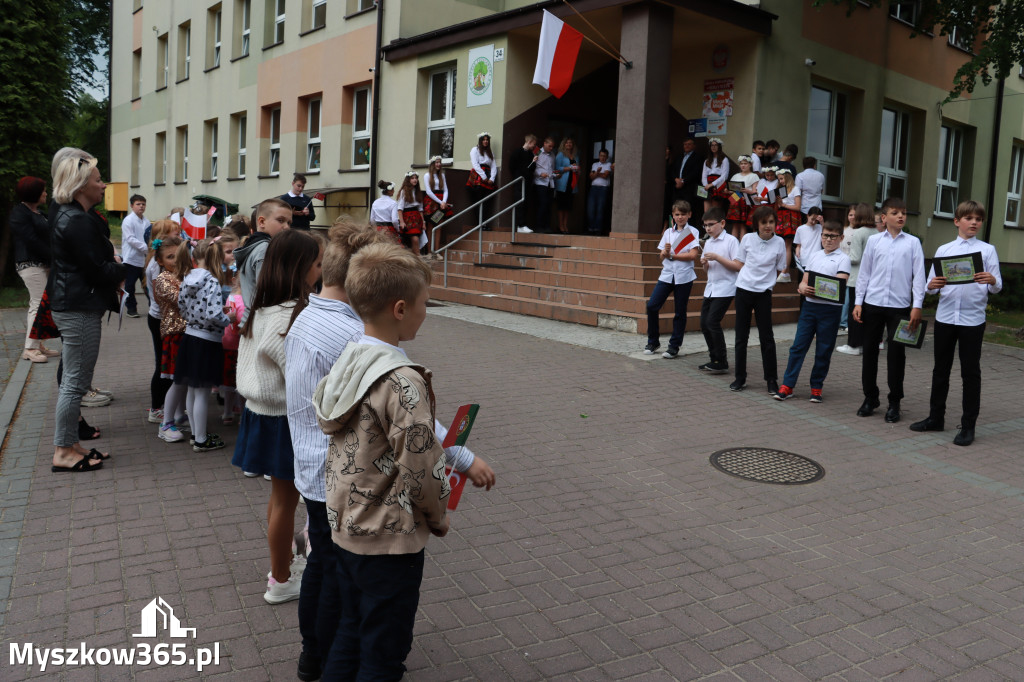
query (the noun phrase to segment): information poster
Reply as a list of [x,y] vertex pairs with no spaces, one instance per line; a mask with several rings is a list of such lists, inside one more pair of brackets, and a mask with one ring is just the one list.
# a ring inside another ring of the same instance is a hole
[[703,108],[702,115],[707,118],[718,118],[731,116],[733,112],[734,84],[734,78],[704,80]]
[[495,52],[494,45],[491,44],[469,50],[468,59],[467,107],[471,107],[491,104],[493,92],[493,61]]

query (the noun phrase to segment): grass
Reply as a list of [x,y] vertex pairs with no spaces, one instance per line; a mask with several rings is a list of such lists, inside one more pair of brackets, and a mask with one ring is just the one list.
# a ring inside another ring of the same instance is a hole
[[985,338],[987,342],[1018,348],[1024,348],[1024,341],[1019,340],[1016,336],[1016,331],[1024,326],[1024,311],[990,311],[987,317],[987,324]]
[[0,308],[27,308],[29,300],[29,294],[27,289],[23,287],[13,286],[0,288]]
[[986,330],[985,337],[985,341],[991,343],[1017,348],[1024,348],[1024,341],[1018,340],[1013,329],[999,328],[998,329]]
[[1017,329],[1024,327],[1024,311],[990,311],[986,318],[989,325],[1005,327],[1010,327]]

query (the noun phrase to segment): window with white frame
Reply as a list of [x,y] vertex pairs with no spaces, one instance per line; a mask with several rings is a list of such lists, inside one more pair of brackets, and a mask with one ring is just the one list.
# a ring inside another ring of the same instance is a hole
[[309,99],[307,105],[307,142],[306,149],[307,171],[319,171],[321,166],[321,98]]
[[158,37],[157,46],[157,59],[156,90],[169,86],[169,42],[167,33]]
[[245,178],[246,168],[247,144],[246,141],[247,117],[246,113],[236,114],[236,123],[237,177]]
[[178,82],[188,79],[190,74],[191,50],[191,39],[190,22],[179,25],[178,44]]
[[219,136],[218,121],[214,119],[206,122],[206,130],[208,138],[208,165],[207,169],[208,175],[207,179],[216,180],[218,176],[218,165],[219,157],[218,150]]
[[166,132],[161,132],[156,134],[155,139],[155,152],[154,157],[155,163],[154,184],[161,185],[165,184],[167,179],[167,137]]
[[935,214],[942,217],[953,217],[958,202],[959,188],[963,150],[963,130],[958,127],[943,124],[941,128],[940,135],[936,200]]
[[847,94],[821,85],[812,85],[809,107],[807,147],[809,155],[814,156],[818,161],[818,170],[825,175],[825,184],[822,197],[827,199],[842,200],[845,148],[845,137],[847,125]]
[[270,134],[268,168],[268,174],[275,176],[280,174],[280,146],[281,124],[281,109],[279,105],[269,111],[269,130]]
[[235,0],[235,16],[241,18],[235,22],[235,52],[238,58],[248,56],[250,49],[251,21],[251,0]]
[[369,166],[370,146],[370,140],[371,100],[369,87],[360,87],[353,90],[352,147],[353,151],[352,168],[364,168]]
[[131,142],[131,159],[130,186],[138,186],[140,183],[141,169],[141,138],[133,138]]
[[267,36],[267,41],[268,45],[275,45],[284,41],[285,33],[285,20],[286,0],[267,0],[267,14],[269,21]]
[[880,205],[886,198],[895,197],[907,200],[908,165],[911,118],[909,113],[894,108],[886,107],[882,111],[882,115],[876,196],[876,204]]
[[954,26],[948,37],[948,44],[966,52],[973,52],[973,45],[971,40],[967,38],[966,30],[959,26]]
[[210,42],[211,40],[208,68],[214,68],[219,67],[221,54],[222,40],[222,11],[219,5],[210,10]]
[[188,126],[182,126],[177,129],[177,176],[176,180],[179,182],[188,182],[189,146]]
[[1022,191],[1024,191],[1024,145],[1015,142],[1012,149],[1008,188],[1005,225],[1013,227],[1021,227],[1021,216]]
[[133,52],[132,65],[132,100],[140,99],[141,95],[142,63],[142,52],[141,48]]
[[889,6],[889,14],[890,16],[910,25],[915,25],[918,18],[921,4],[920,0],[892,1]]
[[427,158],[439,155],[446,161],[453,160],[455,115],[456,83],[456,69],[454,65],[444,69],[432,72],[429,77],[427,136]]
[[326,18],[327,4],[326,0],[313,0],[312,5],[312,14],[311,27],[312,29],[321,28],[326,25]]
[[373,8],[376,4],[376,0],[357,0],[358,10],[361,11],[367,10]]

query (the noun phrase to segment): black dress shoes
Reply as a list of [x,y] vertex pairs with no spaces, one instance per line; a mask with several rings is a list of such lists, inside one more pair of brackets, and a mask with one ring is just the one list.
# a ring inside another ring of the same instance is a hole
[[863,403],[858,410],[856,414],[861,417],[866,417],[871,416],[880,405],[879,399],[865,399]]
[[774,395],[779,392],[779,386],[776,380],[767,380],[767,393]]
[[968,427],[962,426],[952,442],[959,446],[968,446],[974,441],[975,431],[973,427]]
[[890,402],[884,418],[885,422],[890,423],[897,423],[900,419],[900,407],[898,402]]
[[942,431],[944,430],[944,421],[941,419],[937,419],[930,416],[912,424],[911,423],[910,430],[917,432]]

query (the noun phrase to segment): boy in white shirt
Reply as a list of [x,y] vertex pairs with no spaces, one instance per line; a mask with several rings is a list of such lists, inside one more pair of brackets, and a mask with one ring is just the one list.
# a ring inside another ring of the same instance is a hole
[[145,283],[144,274],[148,247],[145,240],[146,230],[152,225],[144,215],[147,203],[144,196],[136,194],[130,197],[130,203],[131,211],[122,222],[122,236],[121,255],[122,261],[125,266],[125,278],[124,289],[127,295],[126,308],[126,313],[129,317],[138,318],[137,305],[135,294],[135,283],[141,279]]
[[735,295],[737,274],[743,263],[736,259],[739,249],[739,241],[725,230],[725,213],[720,207],[710,207],[703,217],[703,223],[708,236],[702,250],[701,263],[707,273],[700,319],[701,327],[709,351],[710,361],[698,368],[710,374],[725,374],[729,368],[724,334],[721,323]]
[[[862,384],[865,400],[856,413],[862,417],[870,416],[880,405],[877,377],[879,349],[885,332],[891,339],[898,324],[909,317],[910,328],[915,331],[921,320],[925,286],[924,254],[918,238],[903,232],[906,216],[906,204],[901,198],[890,197],[882,205],[882,219],[885,230],[868,238],[860,265],[853,317],[864,325]],[[899,422],[905,372],[905,344],[889,342],[887,351],[888,406],[885,416],[886,423]]]
[[806,269],[805,264],[812,254],[817,251],[822,250],[823,244],[821,240],[822,230],[822,216],[820,208],[812,208],[806,215],[806,222],[798,227],[794,236],[795,260],[798,269],[803,273]]
[[690,292],[695,278],[694,263],[699,253],[699,232],[687,223],[692,213],[690,204],[683,200],[675,202],[672,207],[673,225],[665,231],[658,246],[663,263],[662,271],[646,307],[648,324],[648,343],[644,350],[644,354],[654,354],[660,346],[659,313],[670,294],[674,296],[674,309],[673,330],[667,350],[661,356],[666,359],[676,358],[684,336],[686,324],[686,314]]
[[611,174],[613,170],[613,164],[608,161],[609,153],[607,149],[603,148],[599,152],[598,161],[593,163],[590,174],[591,185],[587,200],[588,231],[592,234],[601,234],[604,229],[604,219]]
[[820,239],[822,248],[811,253],[805,262],[806,270],[797,291],[806,298],[801,310],[795,337],[790,349],[788,361],[782,384],[774,399],[783,401],[791,397],[812,338],[816,338],[814,363],[810,379],[811,393],[810,402],[822,403],[822,388],[829,369],[832,353],[835,347],[842,310],[842,299],[833,301],[813,296],[815,290],[810,285],[810,272],[846,281],[851,267],[849,257],[839,249],[842,236],[842,228],[837,222],[829,221],[822,227]]
[[769,393],[773,395],[778,392],[776,351],[772,325],[772,292],[777,276],[786,266],[786,247],[783,239],[775,234],[776,219],[774,209],[770,206],[761,206],[751,214],[751,222],[757,232],[746,234],[741,241],[737,258],[743,265],[737,278],[735,304],[736,319],[735,332],[735,379],[729,387],[733,391],[744,390],[747,376],[746,360],[751,318],[751,312],[755,316],[759,334],[764,375]]
[[1003,287],[998,256],[994,247],[975,238],[985,219],[985,208],[976,201],[964,201],[956,208],[954,223],[958,231],[958,238],[936,249],[935,258],[981,253],[984,271],[974,273],[974,283],[951,285],[944,276],[937,276],[933,261],[927,288],[929,292],[939,291],[940,298],[934,325],[935,365],[933,370],[929,417],[909,426],[912,431],[942,431],[954,353],[958,342],[963,386],[961,429],[952,442],[963,447],[973,443],[976,421],[980,410],[981,382],[980,358],[986,323],[987,295],[999,293]]

